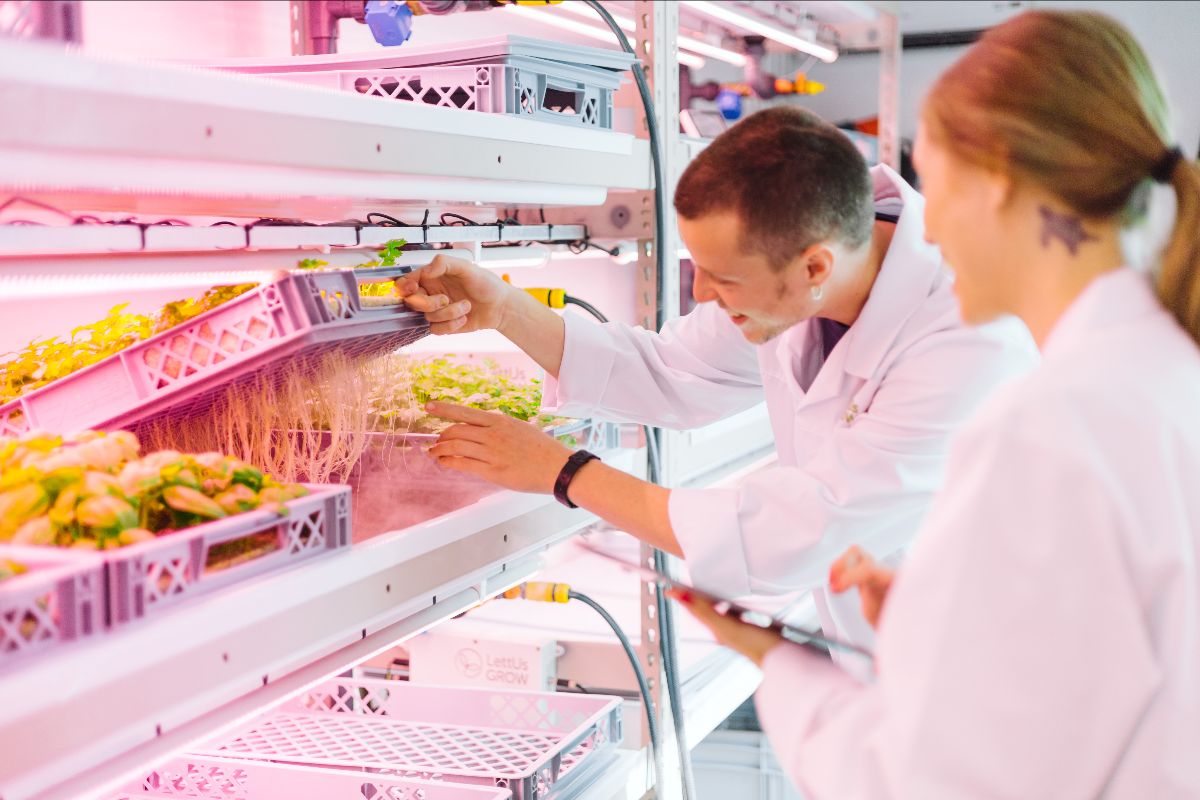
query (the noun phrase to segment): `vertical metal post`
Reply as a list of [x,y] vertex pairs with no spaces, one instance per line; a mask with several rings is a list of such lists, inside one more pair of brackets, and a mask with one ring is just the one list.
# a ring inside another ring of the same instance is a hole
[[[682,164],[679,131],[679,65],[676,58],[679,21],[678,3],[635,0],[636,51],[643,64],[652,93],[661,150],[665,201],[670,203]],[[668,696],[664,690],[663,671],[659,655],[660,629],[654,584],[643,581],[640,588],[642,656],[657,711],[662,749],[662,782],[656,790],[659,798],[677,798],[681,793],[676,741],[669,721]],[[659,294],[663,299],[665,318],[676,317],[679,310],[679,267],[677,253],[678,234],[674,211],[668,208],[665,215],[665,229],[658,232],[658,240],[665,253],[665,274],[659,274],[653,240],[639,240],[637,297],[635,301],[640,323],[651,330],[657,327]],[[653,216],[653,198],[643,195],[643,208],[638,209],[639,214]],[[643,562],[653,567],[652,549],[643,545],[640,552]],[[636,133],[643,138],[648,137],[649,127],[643,113]],[[665,452],[660,455],[660,481],[667,482]]]
[[882,11],[877,19],[880,53],[879,108],[879,161],[899,170],[900,155],[898,115],[899,111],[899,77],[901,50],[901,36],[897,13]]

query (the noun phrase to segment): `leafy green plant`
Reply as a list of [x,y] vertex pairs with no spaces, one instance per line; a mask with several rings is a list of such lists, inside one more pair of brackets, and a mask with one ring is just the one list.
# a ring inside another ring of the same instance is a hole
[[35,432],[20,438],[0,439],[0,540],[21,544],[106,549],[152,540],[155,536],[261,507],[270,507],[283,514],[283,502],[308,494],[304,485],[279,483],[251,465],[221,453],[188,454],[165,450],[138,457],[139,443],[134,435],[123,431],[108,433],[89,431],[68,438]]
[[539,379],[526,379],[507,374],[491,359],[475,364],[457,361],[450,357],[419,359],[401,356],[389,356],[382,360],[368,384],[368,396],[372,430],[396,430],[419,433],[438,433],[452,423],[430,416],[424,409],[429,401],[443,401],[500,413],[544,427],[563,422],[561,418],[539,413],[543,387]]

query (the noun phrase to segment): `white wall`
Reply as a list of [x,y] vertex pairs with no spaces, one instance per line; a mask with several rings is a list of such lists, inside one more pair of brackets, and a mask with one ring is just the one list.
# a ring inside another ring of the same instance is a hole
[[[1200,139],[1200,106],[1193,87],[1200,73],[1200,2],[1115,2],[1039,0],[1023,5],[1044,8],[1094,9],[1108,13],[1127,26],[1142,44],[1166,89],[1175,117],[1175,127],[1184,149],[1195,156]],[[792,100],[834,121],[875,116],[878,106],[878,55],[871,54],[844,56],[832,65],[816,65],[810,77],[827,84],[826,93]],[[902,54],[901,67],[899,124],[902,137],[910,138],[914,135],[921,99],[938,75],[965,51],[965,47],[908,50]],[[946,2],[942,3],[901,3],[901,11],[912,5],[920,11],[911,21],[922,30],[930,30],[942,15],[948,29],[961,29],[972,22],[970,10],[988,11],[995,3]],[[799,60],[784,56],[768,56],[765,66],[777,74],[785,74],[799,66]],[[700,79],[738,80],[737,69],[711,65],[699,74]],[[747,110],[753,110],[757,104],[747,102]]]

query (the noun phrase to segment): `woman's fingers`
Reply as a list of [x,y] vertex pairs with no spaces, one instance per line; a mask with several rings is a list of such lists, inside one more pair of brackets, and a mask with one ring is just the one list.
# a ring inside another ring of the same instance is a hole
[[840,593],[856,585],[875,565],[874,559],[857,546],[852,546],[831,566],[829,580],[832,591]]

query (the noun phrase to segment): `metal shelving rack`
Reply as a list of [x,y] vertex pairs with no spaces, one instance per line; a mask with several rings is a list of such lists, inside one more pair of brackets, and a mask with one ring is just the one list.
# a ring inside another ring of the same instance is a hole
[[[663,440],[663,482],[667,485],[711,486],[770,464],[773,445],[765,410],[752,411],[697,432],[666,431]],[[653,91],[659,131],[663,141],[662,163],[666,178],[665,197],[672,198],[678,179],[688,162],[703,150],[704,143],[681,134],[678,111],[680,107],[678,45],[681,3],[633,0],[630,6],[636,25],[636,50],[643,61]],[[792,2],[820,19],[823,7],[835,6],[854,21],[846,25],[846,35],[862,47],[878,48],[880,55],[880,162],[899,168],[898,108],[900,40],[897,2],[844,2],[826,3]],[[758,671],[738,657],[726,655],[695,675],[683,675],[684,714],[687,743],[692,748],[758,688]],[[667,213],[667,229],[659,241],[666,252],[667,274],[657,275],[652,240],[639,241],[638,264],[641,281],[636,300],[639,318],[645,327],[653,327],[657,310],[654,299],[661,283],[668,319],[679,315],[681,243],[673,214]],[[641,652],[660,717],[659,727],[674,743],[663,697],[661,666],[655,656],[658,648],[655,597],[651,586],[642,584]],[[651,787],[638,780],[646,772],[647,752],[624,762],[632,777],[596,789],[590,796],[599,800],[634,800]],[[600,209],[589,212],[587,219],[595,226],[611,215]],[[678,775],[670,775],[667,797],[678,791]],[[639,115],[639,136],[647,137],[645,120]],[[642,547],[642,560],[650,559],[650,548]],[[665,759],[670,770],[677,761],[668,755]]]
[[[47,199],[70,198],[83,207],[167,214],[295,217],[353,215],[366,208],[406,207],[434,198],[477,204],[545,204],[552,223],[587,223],[593,237],[638,241],[637,317],[653,327],[660,282],[670,317],[679,309],[678,235],[668,212],[666,275],[656,273],[652,239],[652,178],[644,123],[636,136],[406,104],[377,104],[329,92],[191,69],[87,57],[45,45],[6,40],[0,47],[0,105],[23,112],[0,116],[0,190]],[[548,498],[501,492],[474,505],[395,534],[385,534],[348,552],[261,579],[97,641],[81,644],[0,677],[0,799],[85,797],[397,643],[526,579],[539,569],[540,553],[595,521],[591,514],[564,509]],[[673,57],[679,30],[679,4],[633,0],[636,44],[653,85],[670,198],[679,173],[700,148],[678,134],[678,63]],[[689,742],[695,744],[755,690],[758,671],[736,656],[720,652],[683,678]],[[734,425],[703,437],[704,447],[682,434],[666,437],[666,481],[704,486],[728,478],[770,442],[748,447],[744,428]],[[205,272],[214,248],[237,247],[236,242],[183,237],[178,254],[131,254],[122,271]],[[67,258],[28,257],[1,246],[0,275],[62,268],[69,274],[103,273],[109,262],[85,241]],[[586,794],[597,800],[640,797],[650,785],[647,752],[627,752]],[[885,56],[880,106],[885,142],[895,134],[895,3],[874,3]],[[656,652],[651,594],[643,596],[643,653]],[[232,258],[225,269],[263,269],[266,252]],[[623,451],[609,461],[640,472],[644,451]],[[614,224],[616,207],[632,208],[627,224]],[[646,666],[661,686],[657,661],[648,654]]]

